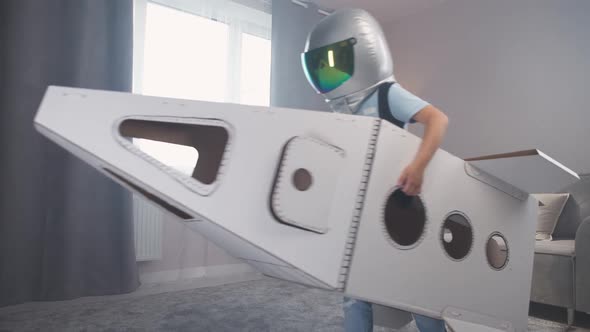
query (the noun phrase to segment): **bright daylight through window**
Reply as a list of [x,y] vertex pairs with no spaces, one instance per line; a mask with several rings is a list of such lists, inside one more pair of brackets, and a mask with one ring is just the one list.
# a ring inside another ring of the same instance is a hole
[[[139,0],[136,16],[134,67],[134,92],[147,95],[204,101],[241,103],[255,105],[268,106],[270,101],[270,74],[271,62],[270,27],[271,17],[269,13],[231,1],[175,1],[167,0],[151,1]],[[198,160],[198,151],[192,147],[143,139],[134,139],[134,143],[143,151],[165,164],[185,174],[191,175]]]

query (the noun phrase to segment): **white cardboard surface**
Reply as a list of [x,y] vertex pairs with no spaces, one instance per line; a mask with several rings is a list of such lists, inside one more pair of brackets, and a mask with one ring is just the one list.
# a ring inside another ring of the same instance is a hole
[[[383,218],[384,204],[404,166],[411,161],[420,142],[415,136],[407,134],[388,124],[382,124],[377,152],[358,236],[356,243],[346,290],[349,295],[370,300],[384,305],[439,318],[447,307],[465,308],[472,312],[492,316],[501,321],[509,321],[520,331],[526,331],[534,246],[534,236],[537,213],[536,200],[529,198],[523,202],[466,175],[463,165],[464,161],[441,150],[437,152],[426,171],[422,197],[427,215],[426,229],[422,239],[411,250],[398,249],[384,229]],[[459,211],[466,215],[473,228],[473,242],[471,252],[461,261],[452,260],[442,248],[441,234],[443,219],[452,211]],[[493,232],[499,232],[505,236],[509,247],[509,258],[507,266],[500,272],[489,267],[486,256],[486,242]]]
[[[287,143],[274,187],[272,199],[272,209],[276,216],[283,222],[296,226],[322,233],[326,233],[330,227],[329,213],[333,204],[333,194],[336,189],[342,165],[345,161],[344,151],[314,139],[297,137]],[[308,170],[311,174],[311,186],[305,191],[297,189],[293,184],[293,174],[300,169]]]
[[[49,87],[35,120],[35,125],[40,131],[96,168],[107,168],[166,201],[197,217],[212,221],[220,228],[255,246],[258,250],[250,250],[247,258],[270,263],[294,267],[331,288],[341,288],[341,267],[350,225],[365,162],[367,143],[374,130],[375,119],[347,116],[338,116],[328,113],[194,101],[178,100],[102,91],[56,87]],[[294,137],[311,137],[348,151],[337,178],[329,213],[329,232],[319,234],[280,223],[271,215],[270,198],[283,147]],[[187,122],[212,119],[226,123],[231,132],[227,162],[223,166],[218,181],[200,192],[191,185],[197,184],[189,177],[180,175],[131,151],[118,138],[118,124],[125,118]],[[218,243],[224,248],[236,246],[231,243]]]
[[555,192],[579,180],[579,178],[577,174],[545,154],[541,151],[535,150],[536,154],[505,158],[499,158],[467,161],[472,165],[489,173],[514,186],[527,193],[548,193]]
[[[508,323],[517,331],[525,331],[533,260],[536,201],[530,197],[522,201],[467,175],[463,161],[440,149],[427,169],[422,195],[427,217],[425,232],[417,244],[406,248],[396,246],[385,230],[383,219],[384,207],[402,169],[412,158],[420,142],[419,138],[386,122],[371,118],[298,110],[179,100],[91,90],[49,87],[35,120],[35,125],[39,131],[104,173],[106,168],[120,177],[119,182],[127,181],[192,216],[189,225],[235,256],[244,259],[267,275],[323,288],[342,289],[351,296],[392,307],[441,318],[448,307],[468,309],[463,312],[472,319],[485,316],[487,325]],[[212,184],[204,185],[147,157],[119,136],[118,126],[123,119],[141,119],[153,121],[223,125],[229,133],[229,140],[217,180]],[[472,247],[467,257],[459,261],[451,259],[443,250],[440,234],[443,220],[451,211],[459,211],[469,218],[473,231]],[[509,261],[502,270],[491,269],[486,258],[486,241],[497,231],[508,241]],[[274,181],[281,166],[287,178],[297,168],[308,168],[315,177],[310,190],[302,192],[289,187],[290,181]],[[518,172],[528,172],[527,166],[535,169],[535,175],[557,176],[559,184],[570,180],[545,161],[541,169],[537,160],[519,164]],[[276,219],[271,207],[274,192],[277,196],[292,225]],[[297,158],[289,160],[282,154],[286,145],[296,139]]]

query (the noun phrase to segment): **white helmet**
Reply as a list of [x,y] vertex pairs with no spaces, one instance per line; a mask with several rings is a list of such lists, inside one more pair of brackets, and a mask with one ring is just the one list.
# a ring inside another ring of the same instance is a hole
[[303,69],[310,83],[318,93],[322,94],[335,110],[342,110],[343,106],[350,112],[354,113],[358,104],[374,91],[381,82],[394,81],[393,70],[393,62],[386,39],[380,26],[374,17],[364,10],[358,9],[343,9],[338,10],[321,20],[309,34],[302,58]]

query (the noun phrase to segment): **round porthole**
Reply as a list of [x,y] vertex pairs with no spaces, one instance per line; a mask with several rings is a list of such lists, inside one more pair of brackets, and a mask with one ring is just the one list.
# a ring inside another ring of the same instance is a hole
[[389,196],[385,204],[384,219],[385,227],[390,238],[398,245],[404,247],[410,247],[415,245],[420,239],[424,232],[426,221],[426,215],[423,202],[419,196],[408,196],[402,190],[397,189]]
[[471,250],[473,243],[473,231],[471,225],[466,216],[458,212],[453,212],[446,217],[443,223],[441,231],[441,240],[443,248],[449,257],[455,260],[462,260],[468,255]]
[[301,191],[305,191],[309,189],[311,187],[312,183],[312,177],[311,173],[307,170],[302,168],[296,170],[293,174],[292,180],[293,184],[297,190]]
[[500,270],[504,268],[507,264],[509,255],[509,248],[507,242],[505,238],[502,234],[496,232],[491,235],[488,240],[486,246],[486,253],[488,262],[491,267],[496,270]]

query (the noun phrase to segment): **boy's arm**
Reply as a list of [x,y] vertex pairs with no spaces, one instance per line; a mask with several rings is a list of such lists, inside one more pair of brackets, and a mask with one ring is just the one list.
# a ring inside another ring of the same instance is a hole
[[439,147],[445,134],[449,122],[448,117],[434,106],[428,105],[415,114],[413,118],[416,122],[422,123],[425,127],[423,139],[414,159],[403,171],[397,183],[407,195],[416,195],[420,193],[422,185],[424,172],[428,164]]

